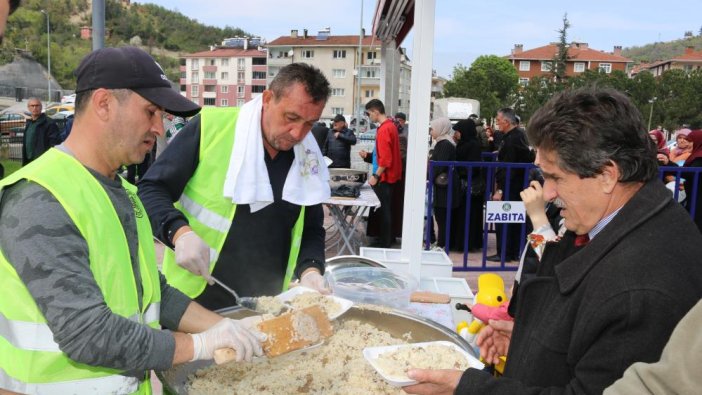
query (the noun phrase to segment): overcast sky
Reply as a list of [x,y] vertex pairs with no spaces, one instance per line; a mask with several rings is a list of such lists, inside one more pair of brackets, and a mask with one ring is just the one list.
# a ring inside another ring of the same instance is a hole
[[[530,2],[499,0],[436,0],[436,14],[434,56],[434,67],[443,77],[449,77],[456,64],[470,65],[476,57],[486,54],[507,55],[516,43],[522,43],[527,50],[558,40],[557,30],[562,26],[562,17],[567,12],[571,27],[568,32],[569,41],[575,40],[589,43],[590,47],[611,52],[615,44],[625,47],[638,46],[659,41],[668,41],[681,38],[689,30],[698,35],[702,26],[702,0],[668,0],[662,1],[644,0],[536,1]],[[326,27],[330,27],[333,34],[345,35],[358,34],[361,22],[361,4],[363,4],[363,26],[370,33],[377,0],[155,0],[150,2],[175,10],[208,25],[237,27],[271,41],[280,36],[288,35],[291,29],[308,29],[311,35]],[[401,45],[409,50],[411,60],[413,37],[411,33]]]

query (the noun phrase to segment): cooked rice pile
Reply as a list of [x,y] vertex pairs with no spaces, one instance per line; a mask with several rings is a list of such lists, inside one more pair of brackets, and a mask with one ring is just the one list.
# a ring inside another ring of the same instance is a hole
[[290,302],[291,306],[296,310],[305,308],[314,305],[319,305],[330,319],[341,310],[341,305],[332,298],[315,292],[305,292],[307,293],[302,293],[294,297]]
[[212,366],[198,371],[195,375],[190,377],[189,393],[197,395],[228,394],[281,394],[302,393],[332,395],[363,394],[405,394],[400,388],[390,386],[365,360],[362,353],[363,348],[370,346],[405,344],[404,340],[394,338],[388,333],[380,330],[371,325],[354,320],[348,320],[338,325],[334,335],[326,340],[323,346],[292,353],[269,359],[262,359],[249,363],[230,363],[219,366]]
[[282,301],[275,297],[269,296],[262,296],[257,298],[256,303],[256,311],[262,313],[274,314],[275,315],[280,314],[285,307]]
[[317,342],[320,338],[320,332],[315,319],[311,316],[300,311],[294,311],[291,320],[294,333],[292,339],[294,341],[300,341],[300,340],[312,343]]
[[378,366],[385,375],[404,380],[408,379],[406,373],[410,368],[430,369],[457,369],[464,370],[468,368],[469,364],[465,356],[453,348],[442,345],[429,345],[425,347],[408,347],[384,353],[378,356],[377,361]]

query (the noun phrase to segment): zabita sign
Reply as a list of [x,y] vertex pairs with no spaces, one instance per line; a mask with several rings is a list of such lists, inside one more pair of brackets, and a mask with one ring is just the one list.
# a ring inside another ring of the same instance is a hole
[[524,223],[526,219],[525,207],[523,201],[488,201],[486,209],[486,223]]

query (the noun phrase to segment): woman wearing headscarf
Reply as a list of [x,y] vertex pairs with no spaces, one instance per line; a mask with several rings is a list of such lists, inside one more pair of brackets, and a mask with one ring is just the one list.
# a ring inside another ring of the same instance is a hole
[[[449,169],[445,166],[438,166],[434,168],[432,182],[434,186],[433,203],[434,213],[438,227],[437,247],[446,247],[446,227],[447,219],[451,214],[453,208],[457,208],[460,204],[461,198],[461,191],[460,180],[458,176],[458,172],[454,169],[452,180],[451,208],[448,207],[448,194],[449,188],[448,183]],[[456,144],[453,140],[452,133],[452,126],[450,120],[445,117],[441,117],[433,120],[430,124],[430,133],[433,140],[434,144],[430,160],[435,161],[456,161]]]
[[[471,195],[469,203],[468,251],[476,251],[482,248],[483,237],[483,207],[486,182],[480,168],[472,168],[471,173],[472,175],[470,185],[468,181],[468,168],[460,167],[458,170],[465,193]],[[453,127],[456,144],[456,162],[481,162],[481,143],[478,138],[477,129],[474,121],[471,118],[457,122]],[[465,199],[461,199],[460,207],[454,211],[452,222],[452,245],[461,251],[464,246],[466,211]]]
[[676,143],[676,147],[670,151],[669,157],[671,162],[673,162],[681,167],[690,155],[692,151],[692,143],[688,137],[692,130],[685,128],[679,130],[675,133]]
[[[687,137],[692,143],[692,148],[690,156],[686,160],[683,167],[693,167],[698,168],[702,167],[702,130],[694,130]],[[695,211],[693,219],[702,233],[702,174],[698,173],[697,191]],[[691,211],[692,205],[693,193],[695,174],[690,172],[691,173],[683,173],[682,176],[685,180],[684,186],[687,198],[687,207],[688,211]]]
[[657,149],[657,157],[659,164],[664,166],[669,165],[670,160],[669,157],[670,152],[666,145],[665,135],[659,130],[655,129],[650,131],[649,130],[649,135],[656,145]]

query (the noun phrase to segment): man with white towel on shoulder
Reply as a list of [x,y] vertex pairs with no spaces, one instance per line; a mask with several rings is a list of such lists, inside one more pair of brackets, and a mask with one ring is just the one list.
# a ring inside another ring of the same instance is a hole
[[287,289],[293,277],[298,278],[301,285],[327,292],[323,285],[325,235],[321,203],[330,197],[329,174],[318,145],[309,131],[320,116],[330,94],[329,82],[317,67],[301,63],[293,63],[281,69],[266,91],[240,108],[230,107],[206,107],[181,130],[139,183],[139,195],[149,216],[155,237],[174,249],[165,251],[162,270],[169,283],[209,309],[216,309],[234,305],[233,298],[221,287],[214,284],[213,276],[243,296],[275,295]]

